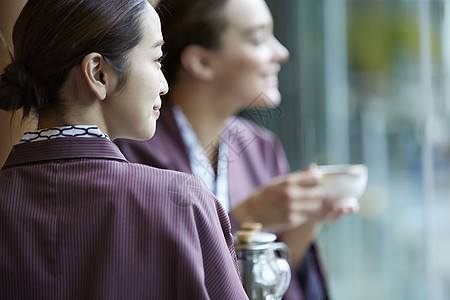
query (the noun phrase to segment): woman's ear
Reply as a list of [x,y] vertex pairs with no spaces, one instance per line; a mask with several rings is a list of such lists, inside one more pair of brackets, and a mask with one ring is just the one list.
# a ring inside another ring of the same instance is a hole
[[90,90],[95,96],[98,100],[103,100],[106,98],[108,90],[110,89],[114,79],[115,75],[114,71],[112,69],[108,64],[101,54],[97,53],[90,53],[84,57],[81,63],[81,68],[83,76]]
[[197,78],[207,81],[212,80],[215,76],[215,72],[211,52],[203,47],[196,45],[190,45],[184,49],[181,55],[181,64],[188,73]]

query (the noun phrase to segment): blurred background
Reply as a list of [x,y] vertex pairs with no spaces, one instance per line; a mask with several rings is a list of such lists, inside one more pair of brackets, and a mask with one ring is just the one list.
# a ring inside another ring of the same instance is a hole
[[275,34],[291,53],[290,61],[283,67],[280,79],[283,102],[278,110],[249,117],[276,132],[282,141],[293,169],[305,168],[311,161],[319,164],[364,163],[369,167],[369,181],[367,190],[360,200],[361,208],[360,213],[323,228],[319,236],[321,251],[328,274],[332,300],[423,299],[450,299],[450,78],[450,1],[338,0],[267,0],[275,21]]

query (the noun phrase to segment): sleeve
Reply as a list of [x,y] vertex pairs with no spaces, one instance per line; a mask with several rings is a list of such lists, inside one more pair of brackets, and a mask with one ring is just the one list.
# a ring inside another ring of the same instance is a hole
[[[229,219],[226,213],[215,196],[209,191],[201,180],[197,176],[189,175],[189,192],[183,196],[187,198],[189,206],[189,214],[190,219],[186,221],[186,225],[179,230],[185,231],[184,236],[192,237],[182,241],[191,253],[184,254],[186,268],[186,272],[195,272],[190,277],[196,280],[193,284],[198,286],[198,288],[206,291],[209,299],[248,299],[241,282],[238,269]],[[190,297],[196,294],[194,291],[191,296],[184,294],[185,299],[196,299]],[[176,205],[181,207],[186,204],[177,201]]]
[[[204,265],[205,279],[205,284],[209,295],[211,299],[247,299],[247,298],[240,279],[229,221],[225,211],[207,212],[200,212],[204,208],[196,207],[196,222],[201,246]],[[202,215],[208,216],[211,212],[216,214],[206,218],[200,216]],[[216,208],[221,206],[216,204]]]
[[275,136],[273,138],[273,145],[276,165],[275,168],[278,175],[286,174],[290,172],[290,167],[283,147],[279,139]]

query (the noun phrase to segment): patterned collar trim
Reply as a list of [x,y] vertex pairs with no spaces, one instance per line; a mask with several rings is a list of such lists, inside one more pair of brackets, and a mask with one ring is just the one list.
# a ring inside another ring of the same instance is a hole
[[23,137],[20,141],[20,143],[24,143],[37,141],[48,140],[56,138],[67,137],[101,137],[105,138],[110,139],[107,135],[100,130],[97,126],[91,125],[75,125],[71,126],[57,127],[50,128],[34,131],[26,132]]

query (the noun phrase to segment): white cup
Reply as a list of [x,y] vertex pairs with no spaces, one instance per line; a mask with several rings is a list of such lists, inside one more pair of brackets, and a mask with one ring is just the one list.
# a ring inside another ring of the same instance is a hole
[[322,174],[322,185],[325,191],[326,196],[330,201],[334,201],[339,206],[358,206],[358,199],[364,192],[366,188],[368,177],[367,167],[362,164],[342,164],[340,165],[324,165],[318,166],[319,170]]

